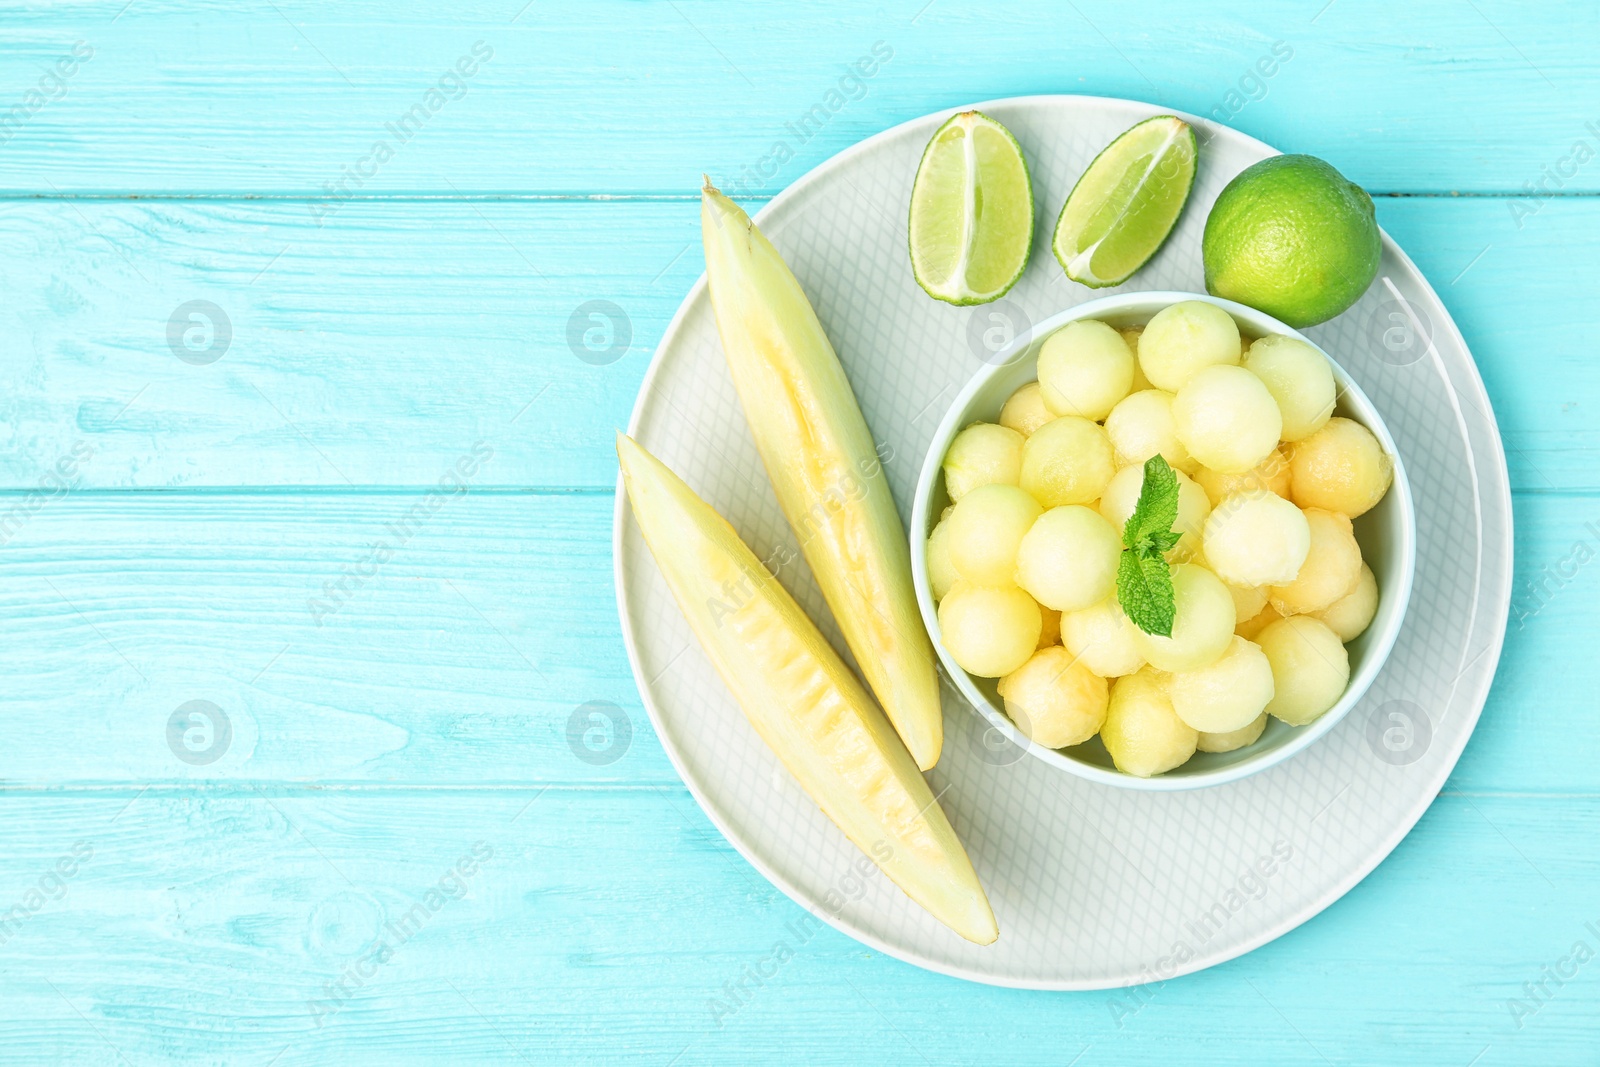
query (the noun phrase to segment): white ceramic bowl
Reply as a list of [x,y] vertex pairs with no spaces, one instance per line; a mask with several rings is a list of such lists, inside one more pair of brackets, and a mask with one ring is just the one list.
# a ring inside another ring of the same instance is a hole
[[1294,728],[1272,717],[1261,737],[1252,745],[1227,753],[1196,753],[1186,764],[1164,774],[1145,779],[1117,771],[1099,738],[1058,751],[1030,742],[1007,717],[994,680],[972,677],[957,665],[940,642],[937,615],[926,572],[926,538],[949,501],[942,474],[942,461],[955,434],[974,421],[996,422],[1003,404],[1017,388],[1035,379],[1038,350],[1048,336],[1070,321],[1097,318],[1119,328],[1144,324],[1160,309],[1184,300],[1202,300],[1228,310],[1248,338],[1276,334],[1293,336],[1323,350],[1307,337],[1265,313],[1228,300],[1186,292],[1143,292],[1117,294],[1080,304],[1043,321],[1017,338],[972,378],[948,410],[935,433],[916,486],[909,539],[919,608],[946,672],[961,693],[1010,744],[1055,767],[1090,780],[1126,788],[1161,791],[1190,789],[1233,781],[1278,764],[1329,732],[1360,700],[1379,673],[1399,633],[1411,591],[1415,564],[1415,520],[1411,490],[1395,444],[1374,406],[1334,358],[1329,358],[1340,391],[1335,413],[1356,420],[1371,430],[1394,461],[1393,486],[1379,504],[1353,523],[1364,558],[1376,576],[1380,594],[1378,611],[1368,630],[1347,645],[1352,676],[1340,702],[1311,724]]

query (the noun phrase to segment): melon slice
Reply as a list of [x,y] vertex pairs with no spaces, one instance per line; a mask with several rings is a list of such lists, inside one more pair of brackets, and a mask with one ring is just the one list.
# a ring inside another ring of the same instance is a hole
[[942,712],[933,651],[915,599],[907,539],[874,442],[843,369],[806,294],[782,258],[741,209],[707,183],[702,196],[702,229],[710,295],[726,359],[755,441],[788,522],[863,675],[921,769],[935,765],[942,747]]
[[999,936],[993,913],[966,852],[901,739],[861,685],[806,614],[725,521],[668,468],[626,435],[618,434],[617,445],[625,486],[640,530],[703,649],[755,729],[821,810],[912,899],[961,936],[983,945]]

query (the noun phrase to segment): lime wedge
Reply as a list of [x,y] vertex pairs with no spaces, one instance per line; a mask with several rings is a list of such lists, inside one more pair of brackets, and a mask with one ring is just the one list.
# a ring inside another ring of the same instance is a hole
[[919,285],[932,297],[958,306],[992,302],[1010,289],[1025,268],[1032,248],[1034,217],[1032,185],[1019,143],[1004,126],[978,111],[957,114],[937,130],[924,152],[912,190],[909,223],[909,245],[913,273]]
[[1071,279],[1095,289],[1122,283],[1154,255],[1171,231],[1186,202],[1195,176],[1197,148],[1192,127],[1172,115],[1147,119],[1124,132],[1095,158],[1070,193],[1057,222],[1052,251]]

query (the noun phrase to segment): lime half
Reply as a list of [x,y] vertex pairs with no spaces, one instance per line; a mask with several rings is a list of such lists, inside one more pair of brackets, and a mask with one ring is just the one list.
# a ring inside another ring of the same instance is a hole
[[978,111],[957,114],[937,130],[924,152],[912,190],[909,220],[909,247],[913,273],[919,285],[933,298],[959,305],[990,303],[1008,291],[1024,271],[1032,248],[1034,218],[1032,185],[1019,143],[1004,126]]
[[1197,147],[1191,126],[1172,115],[1147,119],[1124,132],[1094,159],[1068,196],[1058,220],[1053,241],[1053,251],[1070,279],[1095,289],[1122,283],[1154,255],[1168,236],[1186,203],[1195,175]]

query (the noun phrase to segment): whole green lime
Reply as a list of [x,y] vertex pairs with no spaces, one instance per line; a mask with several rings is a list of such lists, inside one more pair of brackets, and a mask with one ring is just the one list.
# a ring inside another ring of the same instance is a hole
[[1237,175],[1221,192],[1208,217],[1202,238],[1205,279],[1208,292],[1262,310],[1297,328],[1324,322],[1355,304],[1377,275],[1380,258],[1380,236],[1370,196],[1326,161],[1307,155],[1283,155],[1260,161]]

